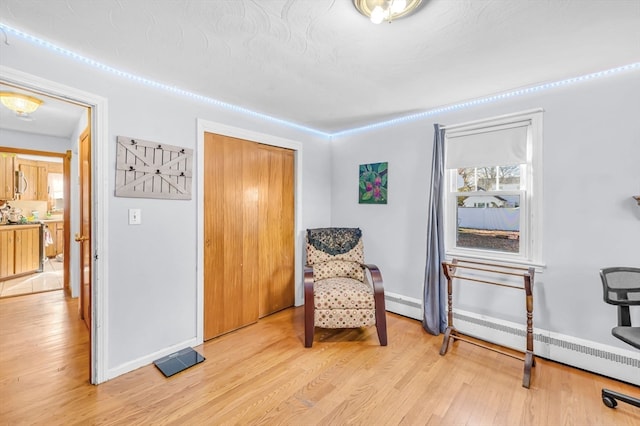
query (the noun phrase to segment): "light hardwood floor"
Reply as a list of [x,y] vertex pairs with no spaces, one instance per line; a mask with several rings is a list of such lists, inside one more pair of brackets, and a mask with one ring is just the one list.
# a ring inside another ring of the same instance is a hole
[[458,341],[443,358],[438,353],[442,338],[424,333],[419,322],[388,313],[389,347],[379,347],[374,327],[363,330],[337,331],[317,330],[313,349],[303,348],[303,308],[288,309],[270,316],[253,325],[210,341],[195,349],[207,358],[205,362],[167,379],[152,364],[98,386],[88,384],[88,342],[86,329],[78,317],[77,300],[65,299],[63,291],[0,299],[0,423],[9,425],[168,424],[184,425],[259,424],[312,425],[316,424],[427,425],[640,425],[640,409],[620,403],[617,409],[606,408],[600,400],[600,388],[605,387],[622,392],[640,395],[637,387],[541,359],[533,370],[531,389],[521,387],[523,362]]

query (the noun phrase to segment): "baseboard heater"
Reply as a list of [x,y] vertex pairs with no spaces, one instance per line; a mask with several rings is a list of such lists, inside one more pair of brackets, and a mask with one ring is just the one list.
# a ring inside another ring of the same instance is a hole
[[[640,367],[640,354],[630,351],[570,336],[539,329],[534,327],[534,353],[541,357],[640,386],[640,375],[634,374]],[[474,314],[454,311],[454,317],[456,321],[456,327],[466,334],[504,346],[520,350],[523,346],[526,332],[516,324],[512,325],[495,319],[480,318]]]
[[[536,328],[534,323],[534,354],[538,356],[632,384],[640,386],[640,353],[575,337]],[[453,308],[456,327],[463,333],[499,345],[517,350],[523,350],[526,336],[525,324],[519,324]],[[385,298],[388,311],[422,321],[422,309],[420,300],[399,295],[386,293]]]

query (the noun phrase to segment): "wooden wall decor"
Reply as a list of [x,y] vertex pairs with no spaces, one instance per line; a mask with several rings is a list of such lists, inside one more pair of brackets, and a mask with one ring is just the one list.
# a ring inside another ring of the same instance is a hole
[[191,199],[193,150],[169,145],[122,136],[117,137],[117,151],[115,195],[122,197],[149,198],[181,200]]

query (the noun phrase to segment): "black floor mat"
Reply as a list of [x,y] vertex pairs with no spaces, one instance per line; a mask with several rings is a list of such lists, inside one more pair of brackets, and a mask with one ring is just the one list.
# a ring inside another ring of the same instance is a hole
[[169,377],[186,369],[204,361],[204,357],[191,348],[186,348],[179,351],[154,361],[154,363],[159,370],[167,377]]

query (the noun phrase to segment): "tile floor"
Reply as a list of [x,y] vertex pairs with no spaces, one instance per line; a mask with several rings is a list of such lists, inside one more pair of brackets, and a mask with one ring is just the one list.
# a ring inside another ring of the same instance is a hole
[[0,281],[0,298],[47,291],[58,290],[63,288],[63,263],[52,259],[45,261],[44,271],[40,273],[36,273],[29,275],[5,281]]

